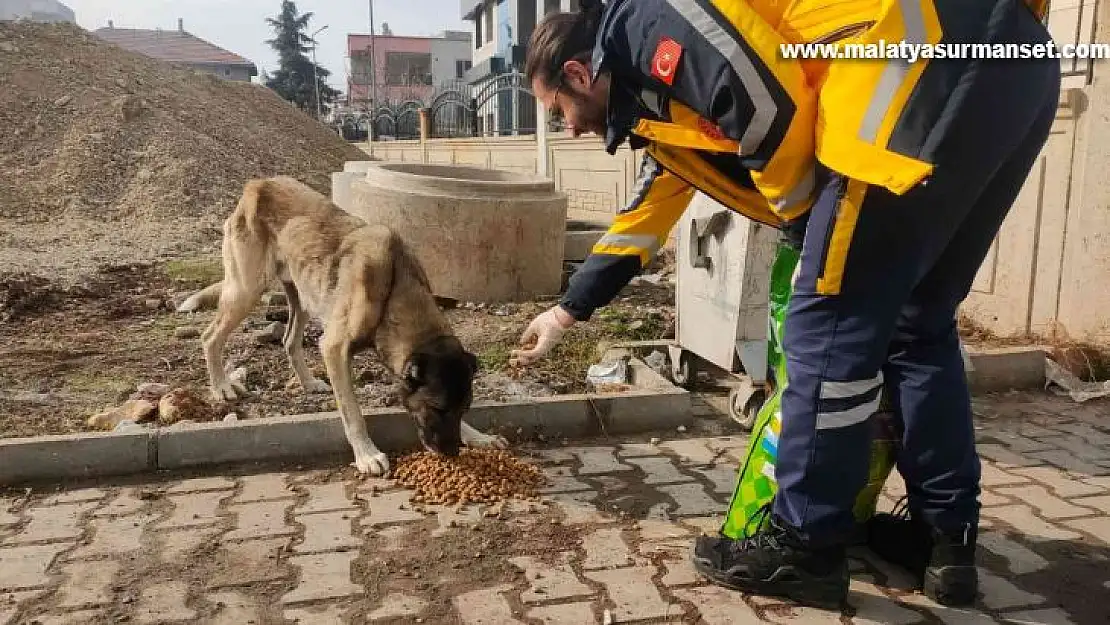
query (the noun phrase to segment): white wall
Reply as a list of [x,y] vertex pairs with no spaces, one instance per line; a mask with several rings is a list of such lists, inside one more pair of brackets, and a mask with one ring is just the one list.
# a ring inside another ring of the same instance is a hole
[[433,84],[438,85],[446,81],[456,80],[458,77],[456,73],[456,60],[472,61],[472,39],[433,39],[431,45]]

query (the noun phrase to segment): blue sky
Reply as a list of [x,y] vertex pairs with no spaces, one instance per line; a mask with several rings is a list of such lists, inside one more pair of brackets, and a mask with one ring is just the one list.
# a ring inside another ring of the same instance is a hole
[[[110,18],[116,27],[175,29],[179,17],[184,20],[185,29],[193,34],[250,59],[262,70],[276,70],[276,54],[263,42],[273,35],[264,19],[279,12],[282,0],[104,0],[61,0],[74,11],[79,25],[89,30],[105,26]],[[300,12],[314,12],[308,33],[325,25],[329,27],[318,35],[317,62],[332,72],[328,83],[345,90],[347,68],[346,53],[346,34],[369,32],[369,0],[300,0],[295,3]],[[434,35],[446,29],[469,30],[468,24],[459,18],[459,0],[374,0],[374,20],[379,33],[381,22],[387,22],[394,35]]]

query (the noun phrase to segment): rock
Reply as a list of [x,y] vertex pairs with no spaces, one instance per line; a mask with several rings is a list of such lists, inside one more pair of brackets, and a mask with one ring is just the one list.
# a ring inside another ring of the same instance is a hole
[[267,321],[284,323],[288,322],[289,312],[287,308],[277,308],[266,311],[265,318]]
[[144,307],[152,311],[161,309],[164,303],[161,299],[155,298],[148,298],[144,300]]
[[682,425],[681,425],[677,427],[677,432],[681,433],[685,433],[687,430],[686,426]]
[[128,399],[142,399],[157,404],[163,396],[170,391],[170,386],[162,383],[145,383],[139,385],[136,390]]
[[187,326],[175,328],[174,337],[178,339],[190,339],[200,337],[200,332],[198,328]]
[[113,430],[116,432],[124,432],[134,430],[141,430],[145,429],[143,426],[131,420],[126,419],[119,422]]
[[72,101],[73,97],[72,95],[66,95],[61,97],[54,101],[54,105],[57,107],[64,107]]
[[223,422],[237,422],[239,419],[239,415],[233,412],[228,414],[223,418]]
[[264,295],[262,299],[263,306],[287,306],[287,298],[284,293],[274,292],[269,292]]
[[282,344],[285,331],[285,327],[283,323],[279,322],[272,322],[261,330],[254,332],[253,337],[256,342],[262,345]]
[[0,42],[0,50],[5,52],[14,54],[19,52],[19,48],[13,44],[9,42]]
[[144,399],[129,399],[118,407],[95,414],[87,420],[87,425],[91,428],[107,431],[113,431],[122,421],[131,421],[135,423],[141,423],[150,419],[156,414],[158,407],[153,403]]
[[195,392],[186,388],[175,388],[161,398],[158,407],[158,422],[163,425],[171,425],[180,421],[207,421],[212,419],[213,411],[206,401]]

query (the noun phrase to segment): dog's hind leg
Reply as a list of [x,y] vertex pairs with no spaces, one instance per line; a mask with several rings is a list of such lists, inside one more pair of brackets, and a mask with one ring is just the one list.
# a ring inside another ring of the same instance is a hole
[[231,381],[224,367],[223,352],[230,335],[245,319],[261,297],[268,283],[268,276],[265,269],[265,252],[251,241],[244,242],[229,231],[225,236],[223,247],[224,275],[219,296],[216,315],[201,337],[212,396],[219,401],[236,399],[246,394],[246,389],[241,385]]
[[304,356],[303,343],[304,330],[308,319],[308,315],[301,302],[297,288],[292,282],[283,281],[282,284],[287,298],[289,314],[289,324],[284,335],[283,342],[290,364],[299,383],[305,393],[323,393],[330,392],[331,388],[324,382],[316,378],[306,364]]
[[323,338],[321,348],[324,362],[333,388],[338,410],[341,416],[347,440],[352,447],[356,467],[360,473],[381,476],[385,475],[389,469],[388,458],[371,441],[354,389],[352,379],[351,346],[346,327],[341,323],[329,323]]
[[462,442],[467,446],[473,448],[490,448],[505,449],[509,447],[509,441],[502,436],[496,436],[483,433],[467,423],[464,419],[460,424]]

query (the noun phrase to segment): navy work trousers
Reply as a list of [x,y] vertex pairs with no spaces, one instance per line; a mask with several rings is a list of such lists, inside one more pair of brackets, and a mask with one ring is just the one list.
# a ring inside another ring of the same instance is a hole
[[[904,435],[897,466],[906,483],[911,511],[942,531],[958,533],[977,527],[980,466],[974,442],[970,401],[956,327],[957,308],[968,294],[978,270],[1047,139],[1057,106],[1060,84],[1058,60],[974,60],[956,90],[966,90],[961,105],[945,112],[952,129],[934,150],[935,171],[928,181],[899,197],[879,187],[866,187],[827,171],[818,202],[809,213],[793,295],[783,329],[788,381],[782,400],[783,421],[775,473],[779,488],[772,511],[816,545],[844,542],[853,529],[852,505],[867,478],[871,437],[870,418],[876,411],[884,384],[902,421]],[[1040,40],[1040,26],[1028,15],[1011,14],[1011,41]],[[826,281],[841,268],[832,291]]]

